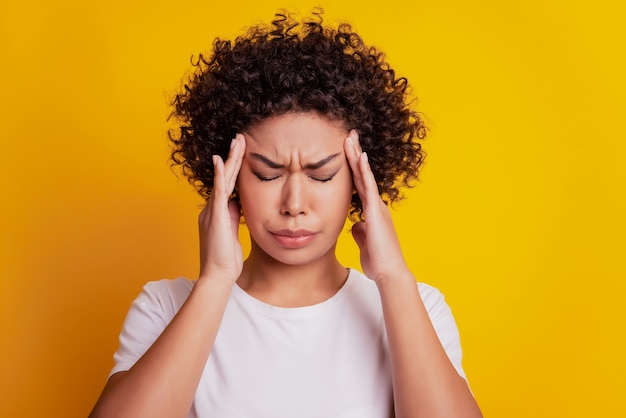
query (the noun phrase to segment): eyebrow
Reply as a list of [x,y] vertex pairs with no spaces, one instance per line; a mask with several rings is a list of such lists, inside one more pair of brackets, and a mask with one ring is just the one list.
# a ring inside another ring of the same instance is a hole
[[[251,152],[249,155],[250,157],[263,163],[269,167],[273,169],[278,169],[285,168],[285,165],[279,164],[260,154]],[[318,169],[322,167],[340,155],[340,153],[336,153],[320,160],[316,162],[310,163],[305,165],[303,168],[313,170]]]

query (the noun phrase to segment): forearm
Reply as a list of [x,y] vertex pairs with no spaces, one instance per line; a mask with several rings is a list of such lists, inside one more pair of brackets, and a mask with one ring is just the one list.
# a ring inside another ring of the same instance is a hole
[[390,352],[396,417],[402,418],[461,417],[481,417],[480,411],[465,381],[454,368],[441,344],[423,303],[413,276],[408,272],[379,285]]
[[136,418],[147,417],[151,418],[162,417],[186,417],[190,409],[196,389],[213,345],[233,284],[225,280],[199,280],[178,313],[154,343],[129,371],[111,377],[90,417],[129,417]]

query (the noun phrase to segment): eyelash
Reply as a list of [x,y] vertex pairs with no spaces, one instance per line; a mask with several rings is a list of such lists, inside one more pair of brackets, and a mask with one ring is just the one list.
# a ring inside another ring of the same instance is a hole
[[[324,183],[330,181],[334,178],[334,174],[333,176],[322,178],[310,176],[308,177],[318,182]],[[280,176],[270,177],[265,177],[255,173],[255,175],[260,181],[264,182],[268,182],[276,179]]]
[[255,174],[255,175],[260,181],[265,182],[271,181],[278,178],[279,177],[264,177],[258,174]]
[[323,183],[328,182],[332,180],[334,176],[330,176],[330,177],[323,178],[311,177],[310,178],[316,181],[321,182]]

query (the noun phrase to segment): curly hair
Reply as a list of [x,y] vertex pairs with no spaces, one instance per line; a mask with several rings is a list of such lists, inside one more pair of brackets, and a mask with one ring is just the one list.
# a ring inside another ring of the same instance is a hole
[[[171,156],[174,166],[179,165],[183,173],[205,199],[209,198],[213,184],[213,153],[226,158],[231,140],[239,132],[243,132],[251,125],[266,118],[291,112],[314,112],[334,120],[341,120],[348,129],[357,129],[363,150],[367,152],[381,197],[390,204],[403,198],[399,188],[410,185],[416,179],[425,155],[420,142],[426,135],[426,128],[417,111],[413,110],[407,78],[397,76],[385,60],[384,54],[373,46],[367,46],[349,24],[343,22],[335,29],[323,25],[322,10],[316,10],[311,17],[298,22],[287,12],[278,12],[270,24],[254,26],[233,41],[216,39],[210,56],[200,54],[192,64],[196,69],[179,93],[172,100],[172,115],[180,125],[169,132],[172,148]],[[354,220],[363,219],[362,203],[356,192],[352,198],[349,217]],[[233,198],[238,199],[235,191]]]

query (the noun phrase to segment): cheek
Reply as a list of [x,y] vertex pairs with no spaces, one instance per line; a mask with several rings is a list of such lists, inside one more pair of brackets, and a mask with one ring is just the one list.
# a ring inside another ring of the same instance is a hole
[[245,218],[250,218],[254,216],[254,209],[255,207],[254,202],[259,200],[258,193],[258,188],[252,187],[248,181],[240,176],[236,185],[239,198],[239,203],[241,207],[242,212]]
[[348,205],[350,204],[352,193],[356,191],[354,183],[351,172],[348,172],[342,179],[340,190],[341,196],[348,200]]
[[279,188],[277,188],[278,183],[270,182],[260,182],[256,176],[250,172],[241,171],[237,183],[237,189],[239,196],[239,201],[244,218],[249,228],[265,221],[275,215],[280,197]]
[[241,201],[245,200],[250,201],[258,192],[259,188],[257,184],[258,180],[254,176],[249,170],[242,167],[238,176],[236,186]]
[[[353,185],[351,177],[340,179],[342,180],[337,183],[335,188],[331,191],[324,193],[322,204],[327,210],[337,213],[337,216],[346,216],[350,206],[352,198]],[[329,197],[333,195],[333,199]]]

